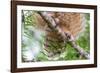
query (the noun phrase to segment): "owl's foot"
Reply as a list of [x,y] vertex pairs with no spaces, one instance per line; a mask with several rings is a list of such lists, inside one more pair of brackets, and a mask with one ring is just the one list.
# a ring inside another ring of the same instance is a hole
[[70,32],[65,32],[66,37],[68,41],[75,41],[74,37],[73,36]]

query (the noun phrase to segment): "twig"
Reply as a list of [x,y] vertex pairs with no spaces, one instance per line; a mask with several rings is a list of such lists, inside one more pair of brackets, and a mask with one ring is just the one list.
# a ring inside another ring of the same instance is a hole
[[79,52],[81,56],[83,56],[88,59],[89,59],[90,55],[86,52],[83,50],[84,49],[79,46],[73,41],[71,41],[71,43],[72,47],[73,47]]
[[[53,17],[49,16],[47,12],[38,12],[42,17],[48,24],[48,25],[52,30],[57,31],[58,31],[58,33],[62,36],[64,41],[68,40],[67,41],[69,40],[66,38],[68,38],[65,33],[61,30],[59,26],[58,27]],[[68,41],[71,42],[72,47],[74,47],[79,53],[81,55],[88,59],[89,59],[89,54],[83,50],[84,49],[80,47],[74,42],[76,41]]]

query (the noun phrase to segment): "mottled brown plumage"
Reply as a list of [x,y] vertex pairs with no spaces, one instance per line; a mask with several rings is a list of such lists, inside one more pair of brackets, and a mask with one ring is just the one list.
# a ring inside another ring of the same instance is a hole
[[82,15],[79,13],[74,13],[69,12],[65,13],[56,13],[56,16],[55,17],[59,19],[59,25],[64,32],[68,32],[69,33],[74,37],[76,37],[78,34],[82,29]]
[[[67,12],[63,13],[65,12],[48,12],[48,15],[54,18],[54,19],[57,24],[57,26],[59,26],[62,31],[69,34],[70,35],[74,38],[74,41],[78,36],[79,34],[83,29],[84,28],[83,25],[84,14],[80,13]],[[55,57],[52,57],[57,55],[58,56],[57,54],[59,54],[60,57],[60,54],[66,50],[64,47],[65,47],[65,44],[61,36],[57,31],[53,31],[53,30],[49,28],[46,22],[39,14],[35,14],[35,15],[37,19],[37,28],[41,29],[42,30],[46,31],[46,41],[44,45],[45,45],[45,48],[44,49],[48,52],[48,56],[53,58]],[[50,47],[51,45],[52,47],[53,48]]]

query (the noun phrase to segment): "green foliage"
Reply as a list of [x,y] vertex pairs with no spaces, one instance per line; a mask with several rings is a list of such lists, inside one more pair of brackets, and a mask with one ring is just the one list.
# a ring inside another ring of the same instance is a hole
[[47,57],[46,56],[46,55],[41,52],[41,54],[40,52],[38,56],[37,57],[37,61],[48,61]]

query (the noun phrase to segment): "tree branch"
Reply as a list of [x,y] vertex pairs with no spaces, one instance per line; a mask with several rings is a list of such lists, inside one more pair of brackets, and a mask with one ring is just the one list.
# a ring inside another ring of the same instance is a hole
[[48,25],[52,30],[57,31],[58,31],[58,33],[62,36],[64,41],[68,41],[71,42],[71,46],[75,48],[79,53],[81,55],[88,59],[89,59],[89,54],[83,50],[84,49],[80,47],[74,42],[76,41],[69,41],[68,38],[65,33],[61,30],[59,26],[57,26],[57,23],[56,23],[54,18],[50,16],[49,16],[47,12],[38,12],[42,17],[48,24]]
[[85,57],[85,58],[89,59],[90,55],[86,52],[83,50],[84,49],[79,46],[73,41],[71,41],[71,43],[72,47],[73,47],[78,51],[80,55]]

